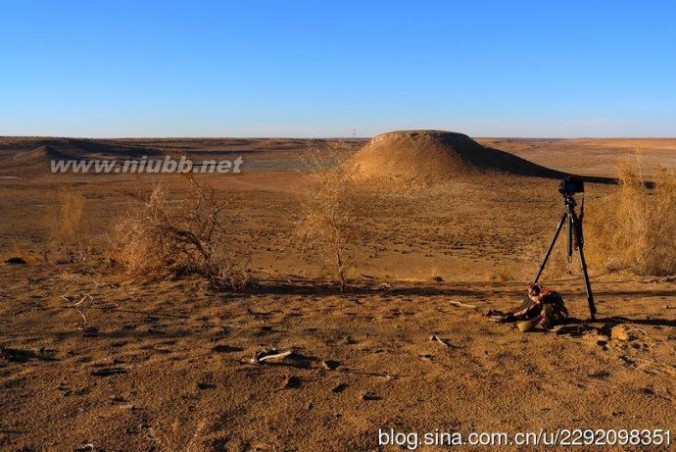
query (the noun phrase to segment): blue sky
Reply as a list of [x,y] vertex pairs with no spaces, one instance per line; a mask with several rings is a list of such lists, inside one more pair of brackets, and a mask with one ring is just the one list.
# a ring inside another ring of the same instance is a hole
[[366,136],[401,128],[441,128],[481,136],[565,137],[676,136],[676,4],[671,1],[388,1],[141,1],[60,1],[0,0],[0,135],[45,135],[106,137],[159,136]]

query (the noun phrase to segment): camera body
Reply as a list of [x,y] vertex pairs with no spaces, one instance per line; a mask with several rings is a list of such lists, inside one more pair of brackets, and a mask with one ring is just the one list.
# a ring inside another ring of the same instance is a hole
[[572,196],[577,193],[584,193],[584,183],[582,179],[578,177],[572,176],[568,176],[562,180],[559,186],[559,191],[562,195],[567,196]]

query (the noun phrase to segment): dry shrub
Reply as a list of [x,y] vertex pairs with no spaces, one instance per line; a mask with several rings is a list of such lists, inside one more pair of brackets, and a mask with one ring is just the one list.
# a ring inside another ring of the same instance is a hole
[[302,245],[318,250],[327,264],[332,267],[339,282],[341,291],[344,291],[346,284],[346,272],[354,263],[354,255],[353,251],[360,234],[360,207],[358,191],[352,180],[350,170],[344,163],[351,156],[352,147],[344,141],[328,144],[325,149],[315,151],[306,163],[313,181],[302,194],[300,201],[300,217],[296,227]]
[[58,249],[62,250],[71,262],[79,256],[80,260],[84,260],[88,246],[85,242],[84,231],[84,215],[85,201],[83,195],[67,187],[62,187],[57,192],[54,204],[48,207],[45,220],[45,225],[47,232],[47,239],[42,254],[45,260],[49,262],[49,255]]
[[[161,185],[156,186],[142,204],[132,209],[115,228],[114,253],[116,260],[122,263],[131,274],[151,278],[156,278],[168,275],[198,274],[207,277],[216,287],[237,290],[244,290],[251,281],[248,269],[249,256],[241,256],[227,246],[233,242],[234,215],[225,215],[233,203],[233,199],[218,201],[213,190],[208,190],[198,184],[193,175],[189,174],[185,177],[190,186],[186,198],[169,201],[167,192]],[[227,217],[229,229],[225,227],[223,217]]]
[[78,235],[82,222],[84,207],[84,198],[80,193],[64,188],[59,191],[57,201],[58,209],[55,213],[52,232],[54,238],[63,242],[74,241],[78,239]]
[[638,274],[669,275],[676,273],[676,209],[676,178],[673,171],[662,168],[656,174],[653,188],[649,189],[638,165],[633,165],[629,162],[621,162],[618,168],[619,187],[605,198],[597,209],[589,209],[587,216],[588,223],[586,233],[588,238],[586,250],[590,260],[612,271],[625,269]]

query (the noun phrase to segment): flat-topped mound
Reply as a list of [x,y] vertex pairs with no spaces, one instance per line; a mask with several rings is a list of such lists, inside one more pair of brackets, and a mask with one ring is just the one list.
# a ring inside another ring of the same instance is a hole
[[348,161],[357,180],[382,180],[432,182],[443,182],[455,177],[475,173],[491,172],[526,176],[562,178],[565,174],[533,163],[503,151],[483,146],[464,134],[453,132],[434,130],[412,130],[410,131],[396,131],[382,134],[373,138]]

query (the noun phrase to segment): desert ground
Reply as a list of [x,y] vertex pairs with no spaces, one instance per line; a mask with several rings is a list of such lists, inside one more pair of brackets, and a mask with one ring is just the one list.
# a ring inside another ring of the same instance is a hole
[[[484,317],[489,309],[507,310],[520,303],[564,208],[556,179],[518,174],[456,172],[441,184],[394,185],[386,197],[364,197],[359,239],[350,248],[355,264],[347,272],[347,291],[341,292],[321,254],[299,244],[295,230],[301,210],[299,198],[312,186],[303,158],[332,140],[278,139],[162,139],[80,140],[8,137],[0,139],[0,266],[0,450],[193,451],[354,451],[402,449],[378,444],[379,428],[401,432],[527,432],[563,428],[664,429],[676,436],[676,287],[674,277],[605,270],[590,253],[589,267],[599,313],[591,322],[578,266],[566,263],[561,246],[541,282],[562,293],[573,319],[555,331],[522,333],[511,324],[495,324]],[[160,184],[177,200],[186,194],[186,182],[180,175],[50,174],[44,165],[54,152],[79,158],[179,154],[187,153],[197,158],[243,158],[242,174],[196,175],[202,185],[231,200],[227,214],[234,216],[227,245],[233,253],[247,254],[252,283],[242,292],[216,289],[198,275],[149,279],[130,274],[112,259],[109,250],[114,227],[139,200],[134,195]],[[477,138],[477,142],[554,170],[594,177],[614,177],[616,163],[639,152],[649,179],[655,166],[676,167],[676,140],[638,140]],[[64,191],[83,197],[83,214],[73,240],[55,240],[53,217]],[[598,202],[616,188],[610,183],[587,183],[585,207],[591,216]],[[252,364],[252,358],[265,347],[294,352],[286,357]],[[356,151],[367,141],[353,138],[348,146]],[[418,450],[447,450],[425,445]],[[597,237],[586,236],[589,247]]]

